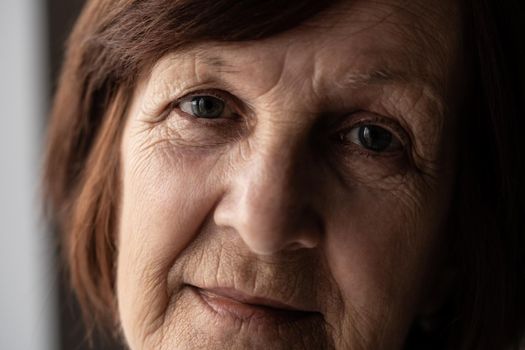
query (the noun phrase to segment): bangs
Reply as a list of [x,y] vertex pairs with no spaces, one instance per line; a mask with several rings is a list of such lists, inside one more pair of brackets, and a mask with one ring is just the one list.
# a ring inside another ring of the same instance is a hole
[[[104,51],[106,55],[98,56],[98,65],[112,72],[116,78],[128,80],[141,68],[156,61],[168,52],[176,50],[186,45],[204,41],[236,41],[257,40],[284,32],[297,26],[337,3],[337,0],[322,1],[314,0],[293,1],[227,0],[218,1],[198,0],[160,0],[138,1],[123,1],[103,16],[101,31],[86,39],[92,53]],[[94,1],[99,4],[105,1]]]

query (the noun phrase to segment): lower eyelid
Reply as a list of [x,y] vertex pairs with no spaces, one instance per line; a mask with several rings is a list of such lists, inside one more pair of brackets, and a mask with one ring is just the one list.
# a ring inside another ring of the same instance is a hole
[[366,160],[368,159],[382,163],[398,162],[406,158],[406,153],[404,150],[397,152],[383,152],[379,153],[368,150],[354,143],[343,145],[344,149],[341,151],[339,153],[342,159],[347,159],[352,162],[360,159],[362,160]]

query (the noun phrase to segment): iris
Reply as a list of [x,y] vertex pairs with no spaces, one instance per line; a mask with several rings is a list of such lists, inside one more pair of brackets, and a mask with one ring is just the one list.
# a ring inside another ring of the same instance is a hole
[[372,151],[379,152],[387,150],[392,143],[393,136],[392,133],[381,127],[373,125],[364,125],[358,128],[358,139],[362,146]]
[[222,114],[225,108],[225,103],[221,99],[211,96],[194,96],[191,100],[191,109],[192,113],[195,117],[202,118],[213,119],[221,117]]

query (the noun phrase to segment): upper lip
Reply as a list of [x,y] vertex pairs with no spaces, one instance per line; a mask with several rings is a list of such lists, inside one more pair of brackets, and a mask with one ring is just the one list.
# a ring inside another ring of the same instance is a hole
[[299,303],[293,305],[279,300],[271,299],[267,297],[249,295],[241,291],[234,288],[224,287],[217,287],[207,288],[195,287],[202,293],[210,295],[214,295],[234,300],[235,301],[246,304],[266,307],[288,311],[307,312],[317,312],[317,311],[299,304]]

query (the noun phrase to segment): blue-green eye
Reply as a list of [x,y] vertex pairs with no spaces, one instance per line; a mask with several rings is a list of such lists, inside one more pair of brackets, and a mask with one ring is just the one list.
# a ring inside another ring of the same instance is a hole
[[341,135],[341,139],[346,142],[348,141],[363,147],[368,150],[379,153],[382,152],[390,152],[397,151],[402,148],[401,142],[388,130],[379,126],[370,124],[366,125],[361,125],[353,128],[348,132]]
[[200,96],[193,96],[187,99],[180,102],[179,107],[182,111],[198,118],[213,119],[220,118],[223,114],[226,108],[226,104],[223,100],[213,96],[207,95],[202,95]]

